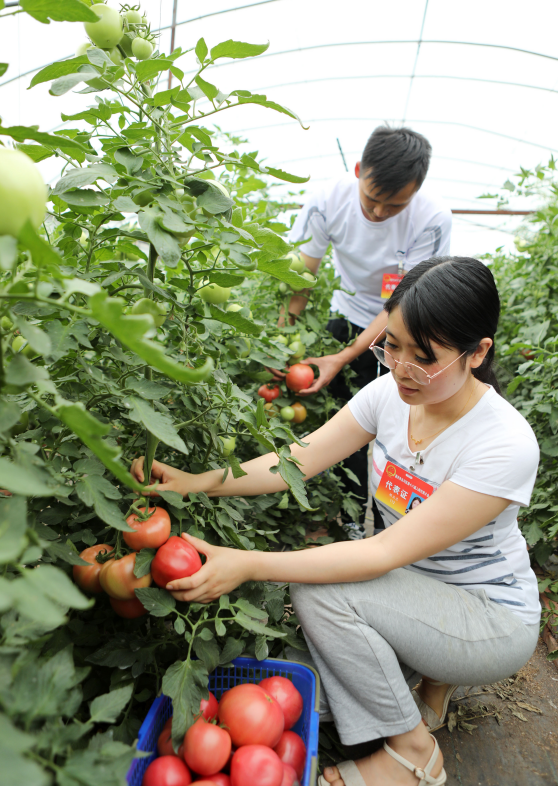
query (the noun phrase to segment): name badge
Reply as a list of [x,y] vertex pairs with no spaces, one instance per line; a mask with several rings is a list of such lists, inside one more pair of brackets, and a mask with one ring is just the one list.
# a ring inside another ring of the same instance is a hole
[[397,286],[403,278],[403,274],[389,274],[387,273],[383,275],[381,293],[381,299],[389,299]]
[[388,461],[377,489],[375,497],[378,501],[389,507],[400,515],[404,515],[417,507],[434,493],[435,488],[405,469],[399,467]]

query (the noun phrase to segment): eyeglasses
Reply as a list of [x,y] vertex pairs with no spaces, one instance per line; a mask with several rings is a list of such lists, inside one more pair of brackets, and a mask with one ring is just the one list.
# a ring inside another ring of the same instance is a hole
[[385,331],[385,327],[381,332],[374,340],[369,347],[373,352],[375,356],[381,364],[393,371],[398,363],[402,365],[411,379],[421,385],[428,385],[434,379],[446,370],[454,363],[467,353],[464,352],[457,358],[434,375],[429,375],[424,369],[417,365],[409,362],[402,362],[394,358],[388,351],[381,347],[375,345],[376,342]]

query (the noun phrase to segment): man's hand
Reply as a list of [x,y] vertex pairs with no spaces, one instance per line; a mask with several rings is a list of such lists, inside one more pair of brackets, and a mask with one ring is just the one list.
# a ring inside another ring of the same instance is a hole
[[329,385],[334,378],[345,365],[345,361],[341,358],[339,354],[334,354],[321,357],[312,357],[299,361],[302,364],[317,366],[320,372],[319,376],[314,380],[311,386],[298,392],[299,396],[308,396],[318,392],[322,388]]
[[206,556],[206,561],[202,568],[190,577],[174,580],[166,587],[176,600],[189,602],[208,603],[233,590],[241,584],[250,579],[249,566],[250,553],[237,549],[213,546],[202,540],[184,533],[181,536],[200,553]]

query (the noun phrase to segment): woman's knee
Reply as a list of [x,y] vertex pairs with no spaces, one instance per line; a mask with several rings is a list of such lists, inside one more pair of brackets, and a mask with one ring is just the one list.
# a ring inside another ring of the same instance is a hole
[[303,617],[310,613],[319,615],[320,609],[329,609],[336,604],[336,585],[320,584],[310,584],[292,583],[290,586],[290,595],[293,607],[299,619],[302,621]]

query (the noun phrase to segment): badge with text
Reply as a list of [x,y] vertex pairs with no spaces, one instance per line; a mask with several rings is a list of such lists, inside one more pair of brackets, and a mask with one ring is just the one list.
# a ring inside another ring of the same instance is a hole
[[387,273],[383,275],[382,283],[381,296],[382,299],[389,299],[397,286],[403,278],[403,274],[389,274]]
[[410,472],[388,461],[377,489],[375,498],[401,515],[408,513],[427,499],[436,490],[433,486],[420,479]]

